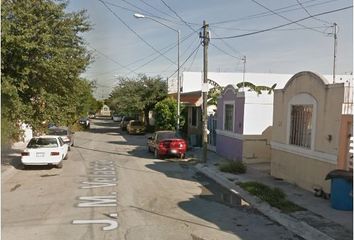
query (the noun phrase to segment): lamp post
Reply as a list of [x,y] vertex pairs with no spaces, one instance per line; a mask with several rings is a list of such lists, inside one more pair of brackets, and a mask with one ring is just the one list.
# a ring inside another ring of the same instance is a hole
[[180,30],[175,29],[151,17],[147,16],[137,13],[136,14],[135,12],[134,17],[139,19],[144,18],[146,18],[154,21],[176,32],[177,34],[177,52],[178,50],[177,59],[177,124],[176,129],[177,133],[179,131],[180,123],[180,89],[181,91],[180,82]]

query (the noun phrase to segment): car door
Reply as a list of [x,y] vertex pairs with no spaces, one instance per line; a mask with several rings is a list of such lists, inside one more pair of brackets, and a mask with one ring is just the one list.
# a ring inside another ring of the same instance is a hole
[[61,137],[58,138],[59,144],[59,148],[61,152],[61,154],[63,157],[63,158],[67,155],[68,149],[68,145],[64,143],[64,142]]
[[155,142],[156,137],[156,133],[152,133],[154,134],[149,138],[148,139],[148,145],[153,151],[155,147],[154,141]]

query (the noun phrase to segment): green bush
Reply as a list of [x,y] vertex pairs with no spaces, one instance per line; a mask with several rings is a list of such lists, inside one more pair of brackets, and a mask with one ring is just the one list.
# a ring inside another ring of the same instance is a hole
[[219,166],[219,170],[223,172],[233,173],[238,174],[245,173],[246,171],[246,166],[240,161],[232,161],[230,162],[224,163]]
[[261,200],[265,201],[271,205],[273,207],[275,207],[281,210],[282,212],[287,213],[304,210],[303,208],[291,202],[286,199],[286,195],[281,189],[277,188],[271,188],[261,183],[255,182],[245,182],[243,183],[239,183],[238,185],[245,190],[261,199]]

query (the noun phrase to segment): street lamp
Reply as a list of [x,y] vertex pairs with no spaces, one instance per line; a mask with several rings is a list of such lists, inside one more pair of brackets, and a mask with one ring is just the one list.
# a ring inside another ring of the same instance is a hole
[[176,32],[177,32],[177,49],[178,53],[177,58],[177,100],[177,124],[176,129],[177,133],[179,131],[180,123],[180,30],[175,29],[159,21],[152,17],[143,15],[143,14],[136,13],[135,12],[134,17],[139,19],[144,18],[146,18],[154,21]]

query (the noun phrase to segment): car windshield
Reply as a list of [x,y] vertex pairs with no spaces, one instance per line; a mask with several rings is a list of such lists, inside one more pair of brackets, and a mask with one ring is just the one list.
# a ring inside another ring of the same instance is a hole
[[63,136],[68,135],[68,134],[67,130],[63,129],[49,129],[48,131],[48,135],[54,135]]
[[169,139],[178,138],[178,135],[177,137],[176,132],[161,132],[163,133],[159,133],[157,137],[157,139],[161,140],[164,139]]
[[126,117],[125,116],[124,121],[127,121],[134,120],[134,118],[130,117]]
[[32,138],[29,143],[28,142],[27,148],[49,148],[58,147],[57,139],[55,138]]
[[143,123],[139,121],[135,121],[131,123],[131,126],[143,126]]

